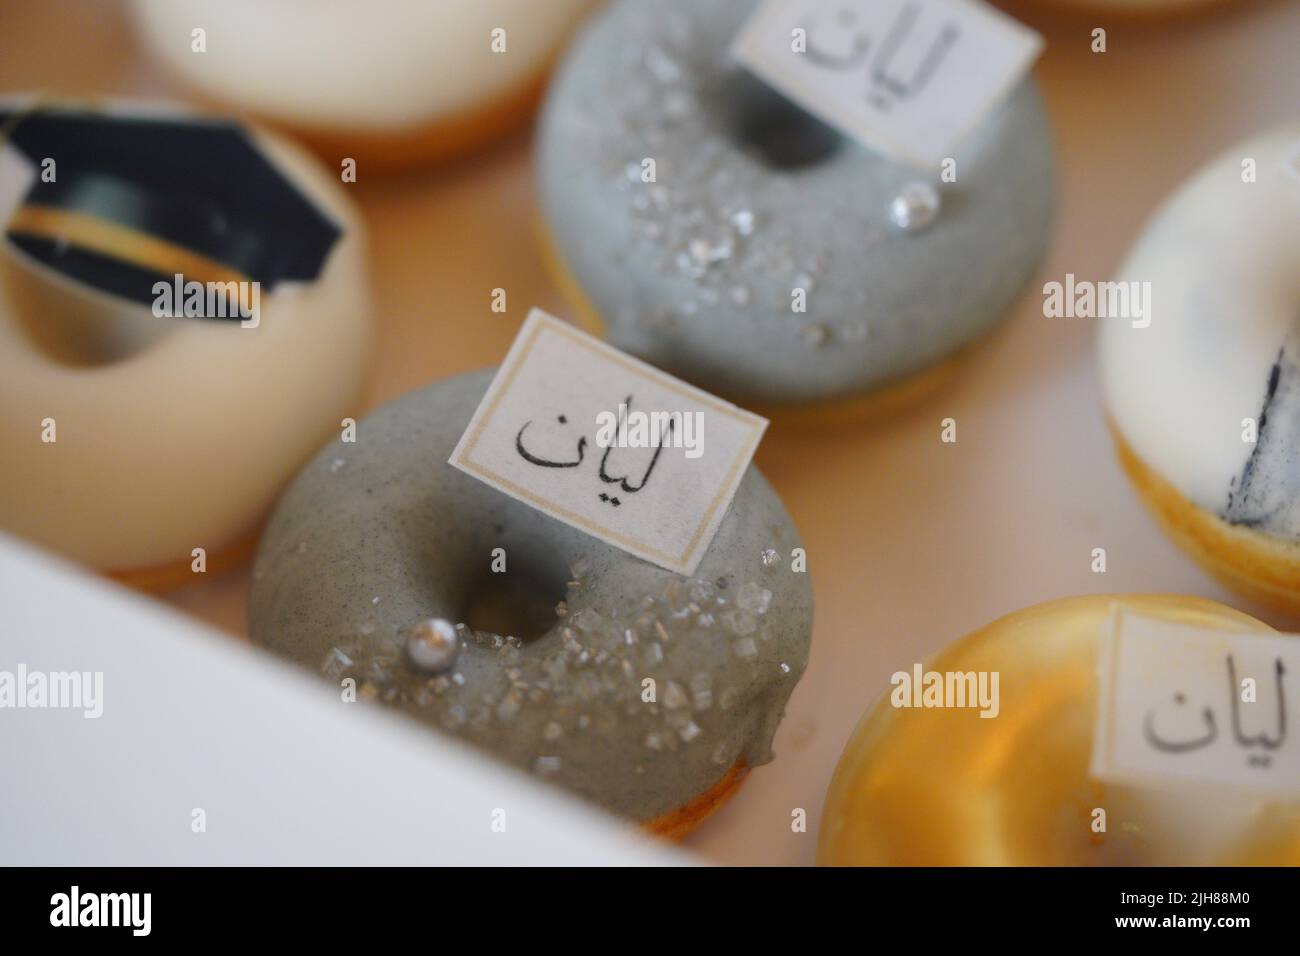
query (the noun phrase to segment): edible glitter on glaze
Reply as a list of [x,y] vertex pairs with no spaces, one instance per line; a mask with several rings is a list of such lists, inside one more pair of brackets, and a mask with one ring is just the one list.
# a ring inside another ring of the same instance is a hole
[[[538,709],[550,717],[541,726],[532,770],[545,775],[557,774],[565,762],[565,739],[586,729],[582,717],[592,706],[612,706],[620,721],[639,725],[638,735],[652,752],[670,754],[678,745],[693,745],[709,737],[715,688],[719,688],[729,710],[736,702],[737,666],[758,667],[776,663],[762,659],[755,637],[772,602],[772,592],[751,580],[739,585],[734,608],[710,579],[672,580],[661,594],[603,614],[581,604],[584,568],[575,570],[564,602],[576,627],[559,625],[536,643],[548,647],[544,653],[522,653],[520,640],[436,618],[421,622],[408,632],[405,656],[378,642],[329,653],[320,671],[334,681],[352,676],[364,686],[364,699],[383,700],[456,732],[472,727],[464,697],[448,691],[455,685],[445,675],[429,676],[456,665],[462,640],[490,653],[501,666],[501,676],[490,693],[476,700],[483,730],[512,724],[525,710]],[[671,678],[661,682],[657,707],[643,705],[641,694],[647,666],[694,664],[694,642],[717,640],[707,634],[716,614],[734,636],[732,661],[715,670],[695,670],[683,684]],[[664,640],[652,642],[649,661],[637,654],[636,631],[648,630]]]
[[[615,0],[573,44],[551,87],[540,125],[538,157],[541,204],[560,257],[604,321],[611,343],[734,401],[785,404],[831,399],[884,387],[946,358],[1003,318],[1044,252],[1054,202],[1052,158],[1045,113],[1031,79],[1020,85],[961,145],[951,213],[936,217],[938,204],[907,201],[918,174],[824,127],[727,59],[728,46],[758,0]],[[792,309],[792,288],[810,289],[806,314]],[[930,268],[936,259],[946,262],[946,282],[933,283]],[[655,160],[655,182],[643,182],[641,162]],[[901,196],[900,229],[889,208]]]
[[[264,534],[255,565],[262,573],[249,596],[251,640],[337,680],[355,678],[360,700],[392,708],[632,819],[649,820],[678,808],[720,779],[710,754],[724,742],[732,764],[761,765],[772,758],[772,737],[807,659],[812,615],[808,575],[763,566],[764,551],[788,554],[800,541],[778,498],[754,468],[749,469],[694,577],[682,577],[632,557],[460,473],[445,463],[492,379],[490,369],[425,388],[380,409],[366,419],[367,446],[335,474],[328,467],[340,444],[327,446],[284,494]],[[476,627],[461,603],[482,581],[472,556],[505,546],[512,570],[538,577],[538,607],[558,610],[525,639]],[[414,666],[407,647],[411,625],[433,618],[450,623],[461,650],[450,668],[435,674]],[[737,657],[731,644],[749,636],[756,646],[753,658]],[[376,626],[365,636],[357,628],[356,607]],[[642,700],[646,679],[655,680],[656,701]],[[653,752],[642,745],[654,733],[662,749]],[[795,665],[789,675],[779,670],[781,660]],[[295,546],[302,540],[312,545],[300,555]]]

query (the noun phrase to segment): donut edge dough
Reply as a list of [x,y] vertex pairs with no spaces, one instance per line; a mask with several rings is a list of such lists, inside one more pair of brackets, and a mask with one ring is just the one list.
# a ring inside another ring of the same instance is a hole
[[1011,0],[1004,5],[1012,15],[1032,19],[1033,15],[1044,13],[1076,17],[1105,15],[1108,19],[1140,26],[1149,24],[1156,25],[1213,14],[1225,13],[1247,0]]
[[1206,572],[1236,592],[1271,609],[1293,616],[1300,616],[1300,548],[1245,527],[1230,524],[1208,510],[1192,503],[1140,458],[1113,423],[1108,423],[1116,454],[1125,473],[1161,529]]

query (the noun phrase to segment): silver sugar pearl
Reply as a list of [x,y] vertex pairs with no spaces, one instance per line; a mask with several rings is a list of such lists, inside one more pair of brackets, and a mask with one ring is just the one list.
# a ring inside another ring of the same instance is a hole
[[449,670],[454,666],[460,651],[460,639],[455,627],[451,622],[441,618],[431,618],[420,622],[409,630],[406,645],[407,656],[412,665],[422,672],[437,674]]
[[905,185],[897,196],[892,199],[889,206],[889,218],[895,228],[904,234],[914,234],[923,230],[935,220],[940,208],[940,197],[936,188],[928,182],[914,181]]

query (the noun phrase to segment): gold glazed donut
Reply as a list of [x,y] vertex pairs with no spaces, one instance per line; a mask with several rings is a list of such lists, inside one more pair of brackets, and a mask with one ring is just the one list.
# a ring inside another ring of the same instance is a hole
[[247,545],[278,491],[316,447],[359,410],[371,338],[362,224],[339,185],[298,147],[228,122],[127,105],[91,107],[30,103],[0,105],[0,217],[5,229],[0,271],[0,526],[68,557],[146,586],[166,586],[191,573],[201,547],[209,572]]
[[[1071,865],[1300,864],[1300,804],[1266,802],[1218,791],[1154,790],[1102,783],[1090,777],[1089,768],[1097,701],[1096,656],[1098,637],[1116,600],[1138,612],[1187,624],[1243,631],[1272,632],[1265,624],[1210,600],[1176,595],[1095,595],[1053,601],[1013,613],[948,646],[924,666],[936,672],[999,671],[999,714],[983,720],[977,711],[893,707],[888,694],[871,709],[849,739],[826,797],[817,858],[825,865]],[[1089,823],[1094,807],[1107,809],[1107,833],[1094,833]]]

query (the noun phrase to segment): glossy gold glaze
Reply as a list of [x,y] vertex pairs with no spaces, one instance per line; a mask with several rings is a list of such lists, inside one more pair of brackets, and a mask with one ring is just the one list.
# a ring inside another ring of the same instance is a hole
[[[1251,617],[1206,599],[1172,595],[1098,595],[1053,601],[1011,614],[949,646],[925,664],[928,671],[999,671],[1000,711],[993,719],[980,718],[978,710],[894,708],[887,694],[865,716],[845,748],[828,792],[819,839],[818,862],[824,865],[987,865],[1300,864],[1300,804],[1270,805],[1251,816],[1246,832],[1208,859],[1197,858],[1178,822],[1197,812],[1215,814],[1213,799],[1198,805],[1196,792],[1157,794],[1097,782],[1088,775],[1097,699],[1096,650],[1100,631],[1116,600],[1140,612],[1192,624],[1247,631],[1272,629]],[[1096,833],[1091,825],[1095,808],[1106,809],[1106,833]]]

